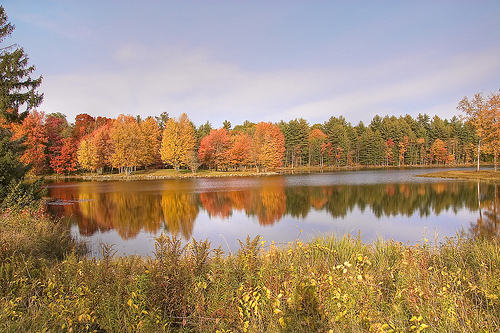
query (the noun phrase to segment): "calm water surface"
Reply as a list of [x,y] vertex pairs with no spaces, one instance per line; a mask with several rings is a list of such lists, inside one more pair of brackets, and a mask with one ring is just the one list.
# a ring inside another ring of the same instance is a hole
[[[72,233],[79,238],[87,241],[94,254],[98,256],[101,243],[113,244],[117,253],[151,255],[154,250],[154,238],[162,233],[181,236],[185,239],[209,239],[214,247],[221,246],[226,253],[238,251],[238,239],[260,235],[269,242],[286,243],[299,238],[303,240],[326,233],[341,235],[347,233],[357,236],[359,232],[365,242],[370,242],[380,237],[413,244],[427,237],[433,244],[436,232],[440,240],[463,231],[474,234],[483,233],[498,226],[496,220],[496,207],[497,191],[494,185],[413,177],[419,173],[425,173],[438,170],[382,170],[254,177],[88,182],[61,182],[48,184],[49,196],[55,200],[49,206],[52,213],[70,221]],[[495,221],[486,221],[488,209],[495,209]]]

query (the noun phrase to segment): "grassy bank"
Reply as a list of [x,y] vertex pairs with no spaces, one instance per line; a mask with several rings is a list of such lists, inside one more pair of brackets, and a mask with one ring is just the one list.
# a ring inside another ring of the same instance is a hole
[[[129,174],[109,173],[102,174],[96,173],[91,173],[64,175],[51,174],[43,177],[49,180],[72,179],[95,180],[136,180],[159,179],[196,178],[242,177],[247,176],[261,176],[283,174],[296,174],[319,173],[337,172],[346,171],[376,170],[384,169],[385,170],[396,170],[408,168],[426,169],[435,168],[437,165],[412,165],[403,167],[395,166],[348,166],[350,167],[343,166],[339,167],[333,166],[318,167],[316,166],[303,166],[291,168],[283,167],[262,172],[258,172],[254,169],[248,169],[244,171],[238,171],[234,170],[226,171],[219,171],[202,169],[198,169],[195,173],[186,169],[181,169],[178,171],[171,169],[159,169],[141,170],[133,172]],[[472,163],[460,166],[464,167],[473,167]],[[38,176],[33,176],[33,178],[38,178]],[[451,168],[457,166],[448,166]]]
[[239,251],[228,255],[217,249],[210,249],[210,243],[193,241],[183,248],[179,239],[163,236],[157,238],[155,256],[151,258],[129,257],[114,257],[112,247],[104,247],[102,259],[84,258],[78,244],[74,243],[62,226],[42,216],[39,211],[9,212],[2,213],[0,227],[0,332],[52,331],[87,332],[324,332],[384,332],[395,331],[422,332],[450,331],[457,332],[500,331],[500,245],[498,240],[478,240],[452,239],[436,247],[423,240],[421,244],[408,246],[392,241],[381,241],[366,245],[359,238],[326,236],[304,243],[298,240],[281,248],[257,238],[244,240]]
[[444,171],[436,172],[425,174],[417,175],[417,177],[422,177],[443,178],[463,180],[479,181],[500,182],[500,172],[492,170],[477,171],[469,170],[451,170],[449,171]]
[[137,171],[129,174],[122,173],[122,174],[115,173],[107,174],[90,173],[74,175],[48,175],[43,178],[51,180],[66,179],[100,180],[137,180],[160,179],[198,178],[236,177],[253,176],[273,175],[278,173],[273,171],[267,172],[262,172],[258,173],[254,170],[242,171],[229,171],[199,170],[195,173],[194,173],[189,170],[182,169],[178,171],[171,169],[153,169],[148,171],[144,170]]

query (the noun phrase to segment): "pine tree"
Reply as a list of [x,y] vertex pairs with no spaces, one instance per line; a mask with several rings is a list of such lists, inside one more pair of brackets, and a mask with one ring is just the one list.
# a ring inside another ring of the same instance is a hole
[[[0,117],[4,118],[8,123],[14,122],[19,123],[28,115],[31,110],[41,104],[44,95],[39,93],[36,90],[40,85],[42,81],[42,76],[34,79],[30,77],[35,70],[35,66],[29,64],[29,58],[22,48],[15,44],[7,46],[1,46],[0,51]],[[14,26],[9,22],[3,6],[0,6],[0,43],[12,34]]]

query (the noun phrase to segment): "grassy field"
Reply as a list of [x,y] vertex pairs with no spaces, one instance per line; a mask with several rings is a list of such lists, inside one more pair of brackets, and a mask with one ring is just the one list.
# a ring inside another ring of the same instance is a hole
[[496,182],[500,182],[500,172],[491,170],[478,171],[466,170],[452,170],[448,171],[443,171],[425,174],[418,175],[418,177],[446,178],[464,180],[485,181]]
[[364,244],[360,238],[327,236],[305,242],[298,240],[281,247],[267,243],[258,238],[242,240],[239,252],[227,255],[218,249],[212,249],[209,242],[192,240],[187,246],[182,246],[179,239],[165,235],[156,239],[156,250],[153,257],[115,257],[112,246],[103,246],[101,259],[85,258],[83,245],[74,242],[64,226],[45,217],[41,210],[7,210],[0,215],[0,332],[283,332],[500,332],[500,245],[498,240],[449,239],[443,244],[431,244],[424,238],[420,244],[409,246],[397,242],[380,240],[371,244]]

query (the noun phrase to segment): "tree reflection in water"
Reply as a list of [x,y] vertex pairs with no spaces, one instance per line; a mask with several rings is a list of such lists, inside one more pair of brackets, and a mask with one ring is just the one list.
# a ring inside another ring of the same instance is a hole
[[468,236],[471,237],[483,239],[489,239],[500,238],[500,201],[497,184],[493,185],[493,196],[486,196],[492,199],[484,199],[481,195],[480,185],[478,182],[478,200],[480,207],[480,212],[478,220],[474,223],[472,223],[468,231]]
[[[271,180],[259,181],[255,185],[227,190],[222,187],[211,190],[201,189],[195,187],[169,186],[157,191],[140,191],[128,190],[124,183],[107,184],[106,190],[101,191],[92,183],[78,183],[74,186],[56,186],[49,188],[51,197],[60,199],[60,202],[74,204],[50,205],[50,209],[55,215],[76,218],[81,235],[91,235],[96,232],[115,229],[122,239],[134,238],[141,232],[155,234],[161,230],[180,235],[187,239],[191,237],[195,223],[201,208],[211,218],[226,219],[230,222],[233,212],[243,212],[249,217],[255,217],[260,225],[271,226],[278,224],[287,216],[303,220],[313,211],[325,211],[332,217],[332,221],[344,217],[356,209],[361,211],[370,210],[378,219],[396,216],[418,216],[422,218],[432,215],[438,215],[444,211],[457,212],[464,209],[475,211],[481,206],[482,216],[471,228],[470,232],[475,235],[498,235],[499,221],[498,209],[499,205],[496,186],[484,184],[480,189],[472,182],[411,183],[317,186],[285,186],[285,177],[276,177]],[[480,205],[477,197],[481,198]]]

